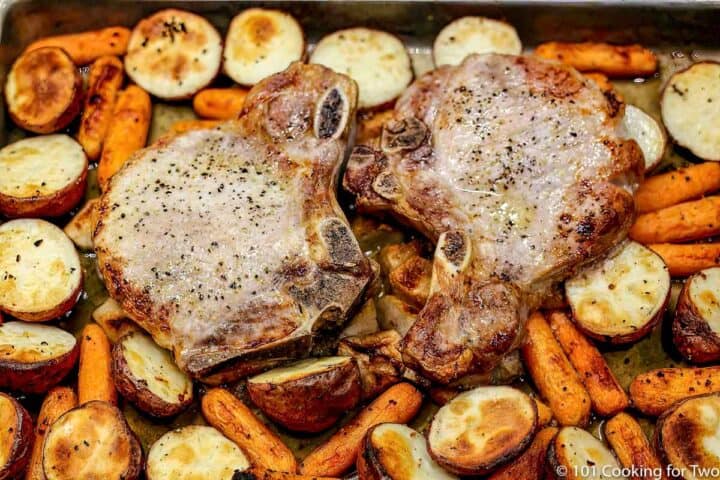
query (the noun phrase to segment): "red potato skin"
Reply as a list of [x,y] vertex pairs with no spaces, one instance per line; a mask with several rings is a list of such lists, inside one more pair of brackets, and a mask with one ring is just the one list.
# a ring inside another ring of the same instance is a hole
[[43,322],[57,318],[69,312],[76,304],[82,292],[84,276],[81,272],[79,283],[69,297],[57,306],[49,310],[41,312],[28,312],[16,311],[9,309],[6,307],[2,310],[18,319],[30,322]]
[[79,355],[79,342],[76,343],[72,350],[61,356],[46,362],[37,362],[24,364],[0,359],[0,388],[5,388],[15,391],[34,394],[43,393],[59,383],[73,368],[77,362]]
[[279,384],[248,382],[247,386],[249,395],[254,404],[274,421],[293,431],[312,433],[323,431],[336,423],[339,418],[358,404],[361,394],[361,388],[359,371],[354,361],[350,361],[345,364],[327,371]]
[[25,469],[29,461],[32,450],[34,436],[32,419],[28,411],[16,400],[12,397],[1,392],[0,395],[9,399],[12,403],[16,412],[15,417],[17,421],[14,427],[15,433],[13,439],[13,443],[7,463],[4,465],[0,465],[0,479],[10,479],[17,478]]
[[372,444],[371,436],[373,432],[378,425],[368,430],[364,438],[358,456],[356,465],[359,480],[393,480],[386,471]]
[[71,210],[84,198],[87,182],[88,163],[86,158],[84,169],[82,173],[74,182],[62,189],[49,195],[44,195],[20,198],[10,196],[0,193],[0,212],[9,218],[42,217],[58,217],[66,214]]
[[[672,326],[672,332],[673,342],[678,350],[690,363],[704,364],[720,360],[720,337],[712,330],[695,305],[690,297],[689,291],[690,284],[693,280],[694,276],[686,281],[679,296]],[[701,275],[701,272],[695,275]]]
[[[178,403],[169,403],[152,393],[147,387],[145,380],[133,376],[129,368],[123,352],[122,337],[112,348],[112,368],[113,380],[116,388],[121,395],[144,412],[154,417],[161,418],[171,417],[178,414],[190,406],[193,400],[192,390],[188,396],[178,398]],[[125,334],[126,338],[133,333]]]

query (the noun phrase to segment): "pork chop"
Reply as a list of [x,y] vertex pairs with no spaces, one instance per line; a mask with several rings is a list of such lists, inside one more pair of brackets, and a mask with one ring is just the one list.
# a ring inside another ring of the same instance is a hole
[[442,67],[418,79],[397,102],[393,120],[385,125],[378,150],[364,146],[355,147],[344,178],[344,186],[355,195],[358,209],[365,212],[391,212],[437,242],[430,298],[403,340],[404,361],[435,381],[446,383],[465,374],[492,368],[502,355],[518,346],[525,317],[552,293],[553,286],[625,238],[635,210],[631,193],[642,171],[643,155],[634,141],[620,138],[619,124],[624,106],[570,67],[530,57],[502,55],[472,55],[457,67]]
[[298,64],[257,84],[249,93],[240,118],[213,129],[199,130],[168,138],[133,155],[123,169],[115,175],[101,199],[94,241],[99,267],[111,297],[162,346],[172,350],[179,366],[197,378],[229,370],[246,373],[281,360],[308,355],[315,335],[341,326],[371,277],[370,268],[335,198],[339,169],[346,150],[347,134],[356,109],[357,87],[353,81],[321,66]]

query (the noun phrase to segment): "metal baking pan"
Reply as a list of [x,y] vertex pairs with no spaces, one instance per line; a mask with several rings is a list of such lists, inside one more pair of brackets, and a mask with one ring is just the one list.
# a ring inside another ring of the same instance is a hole
[[[435,35],[451,20],[464,15],[480,15],[507,20],[517,29],[526,48],[549,40],[572,41],[594,40],[621,43],[640,43],[657,51],[661,61],[661,73],[654,79],[616,82],[616,87],[628,101],[658,117],[658,94],[664,78],[670,73],[696,60],[720,57],[720,1],[654,1],[640,0],[580,1],[431,2],[427,1],[305,1],[291,2],[118,0],[114,1],[50,0],[0,0],[0,82],[4,83],[9,65],[28,43],[43,36],[87,30],[112,25],[132,26],[144,16],[170,6],[191,10],[208,18],[221,32],[225,31],[231,18],[248,6],[270,6],[291,12],[303,26],[311,46],[323,35],[345,27],[363,25],[396,33],[406,44],[412,55],[416,73],[420,73],[432,67],[430,48]],[[632,346],[604,352],[609,363],[625,388],[637,373],[653,368],[680,364],[679,359],[668,356],[664,331],[659,327],[654,333]],[[83,297],[71,314],[59,322],[65,328],[77,333],[89,320],[94,309],[108,296],[97,275],[93,255],[87,253],[83,258],[86,282]],[[167,423],[150,420],[127,403],[123,408],[130,424],[138,434],[146,448],[169,428],[203,421],[196,407]],[[157,137],[172,120],[193,115],[189,104],[158,104],[154,106],[152,137]],[[300,458],[331,433],[300,437],[279,432]],[[2,145],[23,135],[4,114],[0,116],[0,141]],[[665,165],[688,162],[682,153],[669,148]],[[428,404],[413,425],[421,429],[434,409]],[[90,187],[88,196],[98,195],[96,189]],[[96,185],[91,173],[89,186]],[[40,399],[27,398],[30,404]]]

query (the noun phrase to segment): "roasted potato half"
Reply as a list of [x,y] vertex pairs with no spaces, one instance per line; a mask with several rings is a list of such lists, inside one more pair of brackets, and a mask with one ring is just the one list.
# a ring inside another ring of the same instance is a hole
[[30,458],[34,436],[31,416],[25,408],[14,398],[4,393],[0,393],[0,479],[12,479],[17,477],[25,468]]
[[251,466],[247,458],[238,446],[213,427],[198,425],[189,425],[168,432],[158,439],[150,448],[147,459],[146,474],[148,480],[188,480],[204,478],[211,479],[226,479],[235,478],[233,473],[246,471]]
[[428,432],[428,442],[430,454],[444,468],[459,475],[483,475],[518,456],[532,440],[538,423],[537,407],[533,399],[519,390],[504,386],[489,386],[476,388],[458,395],[438,410],[433,419]]
[[136,480],[141,473],[143,463],[141,446],[118,408],[106,402],[100,401],[90,401],[65,413],[51,425],[46,435],[43,447],[43,469],[47,480],[67,480],[90,479],[117,480]]
[[73,335],[57,327],[18,321],[13,321],[0,324],[0,387],[28,393],[43,393],[61,381],[75,365],[79,354],[78,342]]
[[229,26],[223,53],[223,70],[231,79],[242,85],[250,86],[271,75],[284,70],[293,62],[301,60],[305,52],[305,40],[303,30],[297,21],[289,14],[282,11],[259,8],[250,8],[235,16]]
[[473,54],[499,53],[503,54],[520,55],[522,48],[521,41],[514,27],[507,23],[489,18],[469,16],[457,19],[443,28],[437,36],[433,45],[433,58],[436,66],[449,65],[459,65],[468,55]]
[[652,117],[639,108],[632,105],[626,104],[624,114],[621,124],[621,128],[627,137],[635,140],[642,150],[645,162],[645,171],[649,172],[653,170],[663,158],[667,145],[667,136],[663,127]]
[[687,279],[679,296],[672,326],[673,340],[677,349],[685,358],[694,363],[706,363],[720,360],[720,266],[700,271]]
[[318,432],[329,428],[345,413],[356,406],[360,398],[361,389],[359,371],[352,357],[337,356],[304,360],[284,367],[274,369],[250,378],[247,384],[248,392],[252,401],[270,418],[291,430],[305,432]]
[[96,208],[99,203],[99,198],[93,198],[85,203],[83,206],[63,229],[66,235],[71,239],[78,249],[85,251],[91,251],[93,248],[92,234],[94,229],[95,223]]
[[716,107],[720,99],[720,63],[706,61],[695,63],[686,69],[676,73],[669,79],[663,91],[660,102],[663,121],[670,135],[676,143],[686,148],[699,157],[706,160],[720,161],[720,133],[716,127],[720,120],[720,110]]
[[598,479],[611,479],[625,478],[616,476],[616,472],[620,471],[621,467],[618,461],[609,448],[587,431],[577,427],[569,426],[561,429],[550,444],[548,451],[548,470],[549,478],[575,480]]
[[367,335],[348,337],[341,340],[338,346],[338,354],[343,356],[352,357],[357,365],[359,371],[362,390],[361,399],[367,399],[372,398],[390,386],[399,382],[403,379],[405,369],[400,348],[401,337],[396,331],[388,330]]
[[73,244],[63,231],[51,223],[37,219],[16,219],[0,225],[0,305],[0,309],[19,319],[30,321],[46,321],[62,316],[75,305],[81,292],[83,276],[79,256]]
[[416,320],[417,314],[417,310],[394,295],[384,295],[377,300],[377,311],[379,327],[384,330],[396,330],[400,336],[404,336]]
[[374,427],[368,431],[363,441],[362,448],[358,456],[357,465],[359,480],[422,480],[426,479],[441,480],[449,480],[458,478],[443,469],[429,456],[425,437],[415,430],[405,425],[394,423],[384,423]]
[[119,393],[143,411],[155,417],[167,417],[177,414],[189,406],[193,399],[193,384],[190,378],[177,367],[170,352],[160,347],[146,334],[138,330],[125,334],[112,348],[112,370],[114,383]]
[[310,62],[323,65],[339,73],[346,74],[358,83],[359,91],[359,108],[363,110],[377,109],[390,104],[403,92],[413,79],[413,73],[411,59],[401,40],[390,33],[382,31],[359,27],[337,31],[321,39],[310,56]]
[[77,205],[85,193],[88,164],[87,159],[81,145],[67,135],[53,134],[22,139],[0,149],[0,186],[0,213],[8,217],[54,217],[64,215]]
[[718,429],[718,418],[720,418],[720,392],[687,399],[677,403],[659,417],[656,427],[654,440],[656,448],[664,463],[686,472],[684,479],[700,480],[717,478],[717,473],[720,469],[720,452],[718,448],[720,441],[720,433]]
[[184,10],[172,9],[164,9],[142,20],[136,25],[131,34],[125,59],[125,69],[129,77],[143,89],[159,98],[173,100],[186,99],[211,83],[216,76],[220,68],[222,53],[222,40],[216,29],[204,18]]
[[42,134],[55,132],[68,126],[81,110],[82,100],[82,78],[76,66],[66,52],[57,47],[44,47],[22,54],[14,63],[7,77],[5,88],[6,105],[11,118],[20,127],[33,132]]
[[566,294],[577,326],[587,335],[596,339],[614,344],[622,344],[636,341],[650,332],[662,317],[670,294],[671,281],[669,272],[662,258],[651,250],[636,242],[629,241],[619,246],[608,257],[587,269],[583,270],[565,283]]

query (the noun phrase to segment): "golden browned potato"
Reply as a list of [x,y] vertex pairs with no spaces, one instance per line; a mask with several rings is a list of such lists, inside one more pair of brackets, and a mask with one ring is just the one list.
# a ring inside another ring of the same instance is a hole
[[414,256],[419,256],[422,252],[422,244],[417,240],[412,240],[414,241],[403,243],[395,243],[383,246],[380,250],[378,257],[378,260],[384,273],[389,275],[390,273],[401,265],[408,259]]
[[527,395],[519,390],[504,386],[477,387],[459,395],[438,410],[433,419],[428,434],[428,445],[432,457],[446,469],[459,475],[484,475],[517,457],[531,442],[537,427],[537,409],[533,400]]
[[47,480],[75,480],[80,479],[135,480],[141,475],[143,460],[141,446],[120,410],[116,407],[106,402],[94,400],[81,405],[65,413],[51,426],[46,436],[43,448],[43,469]]
[[550,444],[548,451],[548,466],[547,470],[549,479],[585,480],[591,478],[597,479],[610,478],[619,478],[608,476],[608,472],[619,471],[621,467],[618,461],[610,450],[599,440],[586,430],[572,426],[568,426],[561,429]]
[[305,432],[318,432],[326,429],[335,424],[342,415],[356,406],[360,399],[361,390],[359,370],[350,356],[318,358],[303,360],[284,367],[273,369],[248,379],[247,387],[251,400],[270,418],[291,430]]
[[0,479],[12,479],[17,477],[25,468],[30,458],[33,442],[33,429],[32,418],[26,409],[14,398],[0,391]]
[[80,145],[68,135],[53,134],[23,139],[8,145],[0,150],[0,213],[12,218],[23,217],[56,217],[66,214],[77,205],[84,195],[87,181],[88,161]]
[[115,386],[120,394],[143,411],[154,417],[167,417],[175,415],[187,408],[193,402],[193,384],[190,378],[176,366],[170,352],[158,346],[150,336],[140,331],[134,331],[124,335],[112,348],[112,373]]
[[402,381],[405,369],[400,348],[401,337],[395,330],[389,330],[361,336],[347,337],[340,341],[338,348],[338,355],[355,358],[359,371],[362,388],[362,398],[367,399],[373,397],[395,383]]
[[95,198],[86,202],[83,206],[68,223],[63,229],[66,235],[71,239],[78,249],[85,251],[89,251],[93,249],[92,235],[95,222],[95,208],[99,202],[99,198]]
[[366,434],[357,462],[358,480],[452,480],[458,478],[442,468],[433,460],[429,454],[425,437],[420,433],[405,425],[394,423],[384,423],[371,428]]
[[395,295],[409,304],[421,309],[425,304],[429,295],[432,275],[432,262],[424,258],[415,255],[408,258],[397,267],[390,272],[388,278],[390,285]]
[[683,287],[679,296],[672,326],[673,340],[677,349],[685,358],[694,363],[705,363],[714,362],[720,359],[720,268],[705,269],[688,278]]
[[559,430],[554,427],[546,427],[537,433],[532,443],[517,459],[495,471],[487,480],[542,480],[545,475],[545,466],[549,445]]
[[7,77],[5,88],[6,105],[11,118],[18,126],[36,133],[51,133],[65,128],[75,117],[80,112],[82,100],[82,78],[71,58],[61,49],[54,47],[47,47],[24,53],[14,63]]
[[103,329],[110,342],[115,343],[127,333],[140,330],[138,326],[130,320],[127,314],[113,298],[109,297],[102,304],[93,311],[92,316],[93,320]]

